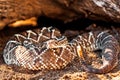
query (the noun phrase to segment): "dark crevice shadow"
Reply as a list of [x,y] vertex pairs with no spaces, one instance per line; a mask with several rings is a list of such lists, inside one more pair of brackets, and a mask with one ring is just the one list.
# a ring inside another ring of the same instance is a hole
[[38,22],[38,26],[40,27],[44,27],[48,26],[46,27],[52,26],[58,28],[61,32],[65,32],[64,31],[69,29],[74,30],[80,30],[84,29],[92,23],[91,20],[87,19],[80,19],[76,20],[66,23],[65,23],[62,21],[57,19],[53,19],[42,16],[42,17],[39,18]]
[[0,65],[4,64],[3,56],[1,52],[0,55]]

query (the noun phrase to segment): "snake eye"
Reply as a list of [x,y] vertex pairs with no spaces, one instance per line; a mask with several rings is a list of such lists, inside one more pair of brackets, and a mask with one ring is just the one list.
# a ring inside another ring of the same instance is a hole
[[23,45],[26,46],[27,46],[29,45],[33,43],[29,40],[27,39],[23,41]]

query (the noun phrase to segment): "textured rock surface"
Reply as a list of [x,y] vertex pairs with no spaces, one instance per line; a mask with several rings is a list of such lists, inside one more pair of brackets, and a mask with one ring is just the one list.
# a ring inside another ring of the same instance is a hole
[[86,16],[85,17],[95,20],[97,19],[98,20],[104,20],[109,21],[120,22],[119,19],[120,21],[120,15],[119,17],[120,13],[120,0],[72,0],[74,1],[70,0],[72,1],[68,0],[65,0],[66,2],[59,0],[57,1],[60,1],[58,2],[67,6],[65,7],[69,7],[68,8],[73,10],[73,12],[75,12],[79,14],[84,13],[82,14]]
[[[15,1],[16,0],[1,0],[0,3],[0,29],[1,29],[7,25],[11,23],[19,20],[23,20],[33,17],[43,16],[47,16],[53,18],[53,17],[56,18],[64,20],[66,20],[73,17],[76,14],[71,11],[67,9],[63,9],[62,7],[52,0],[48,1],[49,0],[29,0],[29,1],[27,0],[23,1],[19,0]],[[70,13],[70,15],[67,14]]]
[[120,22],[120,0],[43,0],[27,0],[23,1],[19,0],[15,1],[16,0],[1,0],[0,3],[0,29],[4,28],[5,26],[16,21],[21,20],[27,19],[32,17],[45,16],[52,18],[63,20],[64,22],[68,22],[79,18],[87,18],[95,20],[100,20],[109,21]]

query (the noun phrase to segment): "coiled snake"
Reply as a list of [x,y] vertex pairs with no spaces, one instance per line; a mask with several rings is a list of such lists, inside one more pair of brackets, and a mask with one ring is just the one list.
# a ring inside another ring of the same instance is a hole
[[67,37],[61,35],[59,30],[55,28],[50,27],[48,28],[44,27],[41,29],[29,30],[20,34],[15,34],[7,43],[4,49],[3,54],[4,59],[5,63],[9,65],[12,64],[18,65],[31,70],[54,69],[60,69],[64,67],[69,63],[78,55],[79,57],[83,57],[82,54],[87,51],[93,51],[101,48],[102,52],[103,65],[98,69],[90,67],[83,61],[83,67],[86,71],[96,73],[104,73],[108,72],[114,68],[117,65],[118,61],[119,46],[117,41],[113,36],[106,32],[94,31],[96,32],[90,32],[82,35],[78,35],[78,37],[74,38],[72,41],[68,42]]

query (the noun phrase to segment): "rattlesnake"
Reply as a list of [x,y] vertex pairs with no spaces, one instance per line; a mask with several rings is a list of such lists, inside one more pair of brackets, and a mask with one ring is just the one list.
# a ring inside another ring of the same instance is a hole
[[[43,27],[42,29],[28,30],[27,31],[20,34],[15,34],[7,43],[4,49],[3,54],[4,59],[5,63],[9,65],[12,64],[18,65],[31,70],[38,70],[49,69],[47,70],[54,69],[60,69],[64,67],[69,63],[76,57],[79,56],[81,59],[83,63],[83,67],[86,71],[96,73],[105,73],[110,71],[117,65],[118,61],[119,46],[117,40],[111,35],[108,32],[104,31],[100,32],[100,31],[91,32],[80,35],[79,35],[75,38],[72,40],[68,42],[68,41],[67,37],[63,36],[58,29],[50,27],[49,28]],[[102,53],[103,65],[98,69],[90,67],[85,63],[83,53],[85,53],[87,51],[91,51],[91,52],[98,49],[102,49]]]

